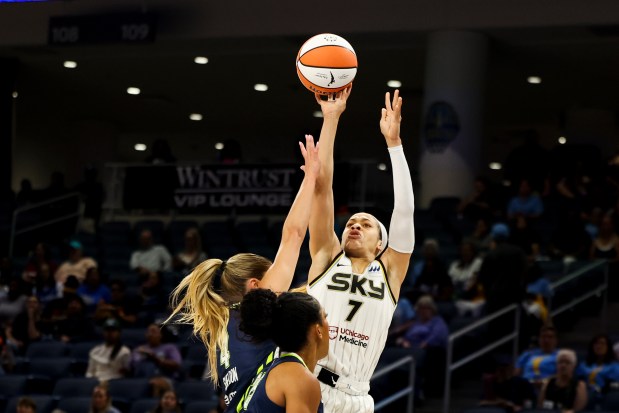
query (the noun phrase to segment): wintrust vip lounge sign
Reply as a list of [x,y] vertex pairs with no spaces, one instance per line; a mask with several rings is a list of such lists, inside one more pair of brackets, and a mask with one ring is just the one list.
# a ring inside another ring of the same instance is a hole
[[176,165],[174,166],[127,167],[125,178],[124,203],[126,209],[163,208],[171,208],[191,212],[227,212],[231,209],[246,213],[259,212],[282,212],[288,209],[293,201],[304,173],[295,165]]

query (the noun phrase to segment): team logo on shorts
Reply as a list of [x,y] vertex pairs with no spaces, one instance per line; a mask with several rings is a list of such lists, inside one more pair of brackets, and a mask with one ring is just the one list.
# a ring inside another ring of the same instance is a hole
[[338,336],[338,332],[339,330],[337,326],[329,326],[329,336],[330,340],[335,340]]

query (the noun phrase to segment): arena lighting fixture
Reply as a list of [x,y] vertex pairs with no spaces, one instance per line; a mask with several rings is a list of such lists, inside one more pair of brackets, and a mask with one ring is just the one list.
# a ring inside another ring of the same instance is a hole
[[387,169],[387,165],[384,163],[379,163],[377,166],[377,168],[381,171],[386,171]]
[[402,86],[402,82],[398,80],[390,80],[387,82],[387,86],[393,88],[398,88]]
[[541,77],[537,76],[530,76],[527,78],[527,82],[530,84],[541,84],[542,80]]
[[131,95],[138,95],[142,92],[141,91],[139,88],[135,87],[130,87],[127,89],[127,93]]
[[189,116],[190,120],[195,121],[201,121],[203,119],[203,115],[199,113],[191,113]]
[[217,142],[215,145],[215,149],[218,150],[222,150],[224,148],[224,144],[221,142]]
[[142,152],[147,150],[147,145],[142,143],[136,143],[134,146],[134,150]]
[[489,164],[489,168],[493,170],[501,170],[502,168],[502,164],[498,162],[492,162]]
[[12,96],[15,100],[18,96],[18,92],[16,91],[15,91],[13,93],[12,91]]
[[194,62],[197,64],[204,65],[208,63],[209,61],[210,60],[206,57],[202,56],[198,56],[194,58]]
[[560,136],[558,139],[558,143],[562,145],[566,143],[567,141],[565,137],[564,136]]
[[254,90],[261,92],[264,92],[268,90],[268,85],[259,83],[254,85]]
[[66,61],[64,61],[63,65],[64,67],[69,69],[73,69],[77,67],[77,62],[68,60]]
[[319,111],[314,111],[313,113],[313,117],[318,118],[323,118],[323,114],[322,111],[317,110]]

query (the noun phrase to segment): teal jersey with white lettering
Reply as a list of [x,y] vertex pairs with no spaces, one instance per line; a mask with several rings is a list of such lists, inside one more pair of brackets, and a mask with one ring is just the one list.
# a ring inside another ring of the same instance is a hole
[[325,272],[308,285],[308,293],[317,299],[325,309],[329,326],[330,347],[328,357],[318,361],[319,365],[342,377],[359,382],[368,382],[373,374],[386,342],[389,328],[397,302],[390,288],[385,267],[379,259],[372,261],[362,274],[353,273],[350,259],[342,251],[334,259]]

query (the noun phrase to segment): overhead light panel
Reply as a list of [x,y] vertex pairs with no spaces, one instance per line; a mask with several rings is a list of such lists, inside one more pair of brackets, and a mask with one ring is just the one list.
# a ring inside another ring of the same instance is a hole
[[502,168],[502,164],[498,162],[493,162],[489,164],[489,168],[493,170],[501,170]]
[[77,62],[68,60],[66,61],[64,61],[63,65],[64,67],[69,69],[73,69],[77,67]]
[[134,146],[134,150],[142,152],[147,150],[147,145],[142,143],[136,143]]
[[224,144],[221,142],[217,142],[215,145],[215,149],[218,150],[222,150],[224,148]]
[[135,87],[130,87],[127,89],[127,93],[131,95],[138,95],[142,92],[141,91],[139,88]]
[[390,80],[387,82],[387,86],[393,88],[398,88],[402,86],[402,82],[398,80]]
[[254,85],[254,90],[261,92],[264,92],[268,90],[268,85],[260,83]]
[[209,61],[210,60],[206,57],[202,56],[198,56],[194,58],[194,62],[197,64],[204,65],[208,63]]
[[541,84],[542,82],[542,81],[541,77],[537,76],[530,76],[527,78],[527,82],[530,84]]
[[190,120],[195,121],[201,121],[203,119],[203,115],[199,113],[191,113],[189,116]]

